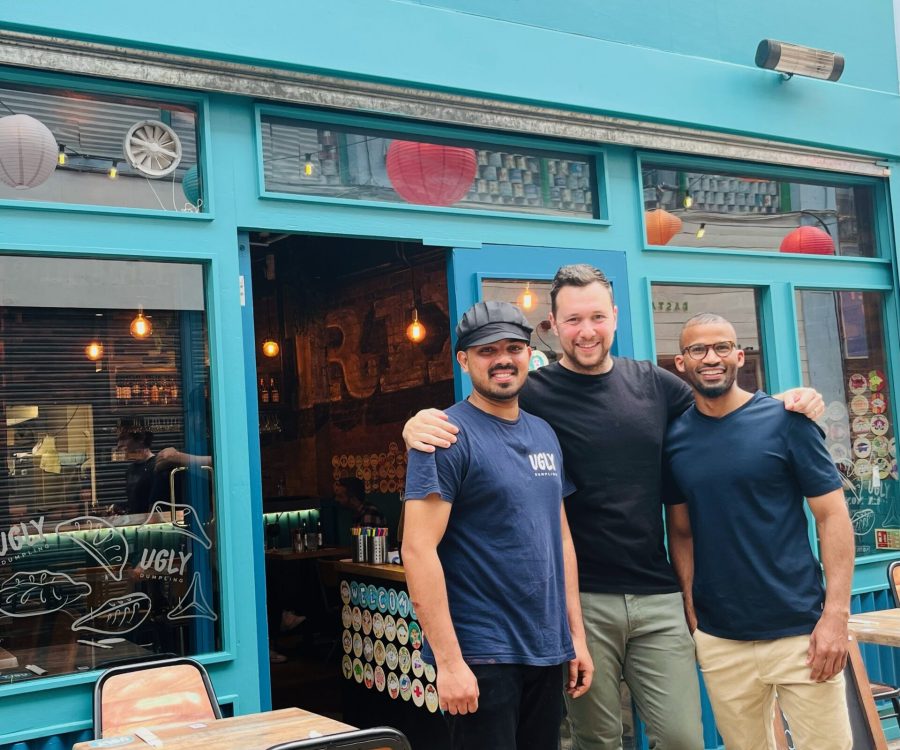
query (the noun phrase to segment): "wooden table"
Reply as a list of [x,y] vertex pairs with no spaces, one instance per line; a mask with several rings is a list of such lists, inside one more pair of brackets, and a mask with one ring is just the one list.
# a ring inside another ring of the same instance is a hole
[[404,567],[396,564],[390,564],[358,563],[351,560],[340,560],[336,565],[336,569],[340,572],[347,573],[353,575],[383,579],[401,583],[405,583],[406,579]]
[[849,629],[856,635],[858,642],[881,644],[900,648],[900,609],[892,609],[853,614],[849,620]]
[[349,556],[351,552],[350,548],[346,547],[323,547],[316,550],[306,550],[302,552],[296,552],[289,548],[282,548],[271,550],[266,550],[265,555],[269,558],[275,560],[298,560],[324,558],[341,558]]
[[[341,722],[296,708],[289,708],[280,710],[247,715],[214,721],[163,725],[146,727],[162,741],[161,747],[170,750],[206,750],[214,746],[218,750],[263,750],[280,743],[309,737],[311,732],[316,736],[351,731],[356,728]],[[133,734],[127,734],[78,743],[73,746],[73,750],[93,750],[97,748],[127,747],[133,750],[153,750],[152,746]]]

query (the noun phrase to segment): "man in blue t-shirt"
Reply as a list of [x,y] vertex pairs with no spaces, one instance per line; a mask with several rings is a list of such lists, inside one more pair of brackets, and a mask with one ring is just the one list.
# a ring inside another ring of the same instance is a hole
[[427,637],[422,658],[437,665],[437,689],[454,750],[556,750],[563,709],[561,665],[568,662],[567,688],[573,698],[587,691],[594,671],[587,648],[579,601],[575,555],[562,501],[575,490],[564,474],[560,445],[548,423],[518,409],[518,396],[528,373],[531,329],[519,308],[506,302],[477,302],[463,316],[457,328],[457,361],[473,382],[472,395],[448,409],[448,415],[464,428],[459,440],[447,450],[431,453],[410,451],[407,473],[403,554],[409,592]]
[[[697,655],[719,728],[728,750],[755,750],[772,746],[772,723],[775,697],[786,716],[797,747],[821,750],[849,750],[852,744],[842,674],[847,658],[849,605],[854,546],[853,533],[838,474],[816,425],[803,416],[785,411],[781,403],[761,392],[750,393],[737,386],[736,373],[745,362],[732,325],[721,316],[705,313],[689,318],[682,331],[676,366],[692,387],[695,404],[669,425],[665,445],[669,546],[672,561],[683,588],[689,624],[694,633]],[[827,585],[823,588],[819,567],[808,542],[804,497],[816,521]]]

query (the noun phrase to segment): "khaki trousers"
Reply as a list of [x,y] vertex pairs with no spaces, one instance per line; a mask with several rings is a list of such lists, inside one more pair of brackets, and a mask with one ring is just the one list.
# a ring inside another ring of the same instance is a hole
[[698,660],[720,733],[728,750],[774,750],[773,718],[776,695],[798,750],[851,750],[852,744],[843,673],[819,684],[810,680],[810,668],[806,664],[809,636],[803,635],[763,641],[738,641],[721,638],[696,630],[694,635]]

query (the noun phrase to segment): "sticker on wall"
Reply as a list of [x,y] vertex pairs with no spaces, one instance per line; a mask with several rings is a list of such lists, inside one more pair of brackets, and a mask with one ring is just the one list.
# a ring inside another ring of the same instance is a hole
[[424,669],[425,665],[420,651],[417,649],[411,653],[411,669],[414,676],[420,678],[424,673]]
[[422,648],[422,635],[421,626],[416,622],[411,622],[409,625],[409,642],[412,648],[417,650]]
[[859,459],[853,464],[856,477],[861,481],[870,481],[872,477],[872,465],[868,459]]
[[889,450],[889,440],[883,435],[878,435],[872,439],[872,450],[874,455],[880,457],[887,457]]
[[367,635],[363,640],[363,657],[366,662],[372,662],[374,655],[374,647],[372,639]]
[[829,403],[826,409],[826,418],[831,421],[843,421],[847,416],[847,408],[845,404],[836,400]]
[[425,701],[425,691],[422,682],[418,679],[413,679],[412,684],[412,699],[414,704],[418,707],[424,706]]
[[401,673],[409,673],[411,666],[411,656],[408,647],[404,646],[398,649],[398,663]]
[[872,396],[869,402],[869,408],[873,414],[884,414],[887,409],[887,401],[880,393]]
[[350,582],[350,594],[351,604],[356,605],[359,601],[359,584],[355,581]]
[[398,595],[396,590],[391,587],[388,591],[388,612],[392,615],[396,615],[397,611]]
[[373,635],[377,638],[382,638],[384,634],[384,616],[380,613],[375,613],[373,617],[372,626]]
[[387,591],[383,587],[379,587],[377,594],[377,608],[380,613],[383,613],[387,611],[387,600],[388,596]]
[[342,660],[342,671],[344,678],[348,680],[352,678],[353,670],[351,657],[349,655],[345,655]]
[[369,635],[372,631],[372,627],[373,621],[372,614],[370,610],[367,609],[362,612],[362,630],[365,635]]
[[386,655],[385,662],[388,669],[392,671],[396,670],[398,663],[398,653],[397,648],[393,643],[389,643],[386,648]]
[[853,397],[850,403],[850,409],[853,414],[858,416],[868,413],[869,409],[869,401],[864,395],[858,395]]
[[351,593],[350,584],[345,580],[341,580],[340,587],[340,594],[343,604],[349,604],[351,600]]
[[400,697],[405,701],[409,701],[412,696],[412,681],[408,674],[401,674],[399,678]]
[[863,509],[854,512],[851,517],[851,522],[854,530],[854,534],[861,537],[866,535],[871,532],[875,524],[875,512],[871,509]]
[[409,613],[409,605],[410,605],[408,593],[402,589],[398,595],[398,605],[397,609],[400,616],[406,618]]
[[352,622],[352,617],[351,610],[349,605],[344,605],[342,609],[341,617],[343,625],[345,629],[350,629]]
[[848,383],[848,387],[851,393],[857,395],[864,394],[869,388],[869,382],[867,377],[861,373],[853,373],[850,377]]
[[865,434],[871,431],[871,416],[866,415],[854,417],[852,424],[852,431],[856,434]]
[[352,609],[352,625],[354,630],[358,632],[361,628],[362,622],[362,614],[360,608],[357,606]]
[[893,436],[889,441],[889,453],[892,457],[896,457],[896,452],[895,439]]
[[874,460],[874,468],[878,473],[880,479],[885,480],[890,476],[891,465],[886,457],[879,457]]
[[363,650],[363,643],[361,635],[358,632],[353,634],[353,651],[354,655],[358,658],[362,656]]
[[384,664],[386,656],[386,651],[384,643],[380,640],[376,640],[373,647],[374,655],[374,659],[376,664],[380,666]]
[[426,662],[425,665],[425,675],[426,679],[430,682],[436,682],[436,671],[434,665]]
[[370,584],[368,588],[368,599],[367,604],[368,608],[374,611],[377,607],[378,588],[374,584]]
[[835,464],[839,464],[848,461],[849,457],[849,452],[846,446],[841,443],[836,443],[828,447],[828,450]]
[[387,690],[391,699],[397,699],[399,695],[399,678],[395,673],[391,672],[387,674]]
[[425,703],[429,712],[436,713],[439,706],[439,697],[435,685],[430,683],[425,685]]
[[534,349],[529,360],[528,370],[531,371],[536,370],[549,364],[549,358],[544,352],[537,349]]
[[342,634],[342,644],[344,652],[348,655],[352,650],[352,637],[349,630],[345,629]]
[[353,668],[353,676],[356,682],[361,684],[363,680],[364,673],[363,666],[360,660],[358,658],[354,659],[352,664]]
[[417,616],[412,599],[409,599],[409,617],[414,620],[417,620]]
[[386,679],[384,669],[380,666],[376,666],[374,673],[374,680],[375,688],[380,692],[384,692],[386,685]]
[[396,624],[394,618],[388,614],[384,619],[384,632],[385,638],[389,641],[393,641],[396,636]]
[[849,436],[848,430],[846,424],[843,422],[838,422],[836,423],[832,423],[827,429],[827,435],[829,439],[834,442],[845,442]]
[[879,392],[884,388],[886,381],[883,371],[874,369],[868,372],[868,383],[869,387],[872,392]]
[[876,414],[872,416],[871,423],[871,430],[874,435],[879,436],[883,436],[888,432],[890,425],[888,418],[883,414]]
[[372,689],[374,682],[374,670],[371,663],[366,663],[363,668],[364,684],[367,689]]
[[396,624],[396,629],[397,641],[402,645],[407,645],[409,638],[409,629],[405,620],[402,617],[397,619]]
[[853,453],[858,458],[870,458],[872,453],[872,447],[871,440],[865,436],[860,436],[855,439],[853,443]]
[[900,549],[900,529],[875,529],[875,545],[877,549]]

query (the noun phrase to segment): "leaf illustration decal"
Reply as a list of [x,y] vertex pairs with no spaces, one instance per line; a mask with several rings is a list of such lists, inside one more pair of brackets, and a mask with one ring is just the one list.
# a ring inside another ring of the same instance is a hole
[[127,633],[139,627],[150,614],[151,600],[149,596],[143,593],[134,593],[114,598],[105,602],[99,607],[78,619],[71,626],[71,631],[89,631],[102,634],[115,635]]
[[176,513],[181,515],[181,520],[171,519],[172,530],[176,533],[187,536],[195,540],[208,550],[212,548],[212,542],[206,533],[197,516],[196,510],[192,506],[185,504],[174,504],[164,501],[157,501],[153,506],[147,519],[142,526],[155,523],[154,518],[158,518],[158,514],[166,514],[174,508]]
[[24,571],[13,574],[0,587],[0,613],[13,617],[23,617],[36,616],[60,610],[92,592],[90,584],[75,581],[69,576],[63,573],[40,570],[31,572]]
[[91,516],[81,516],[59,523],[56,528],[57,533],[74,530],[86,533],[69,535],[71,539],[88,553],[115,581],[121,581],[128,554],[128,544],[123,534],[105,519]]

